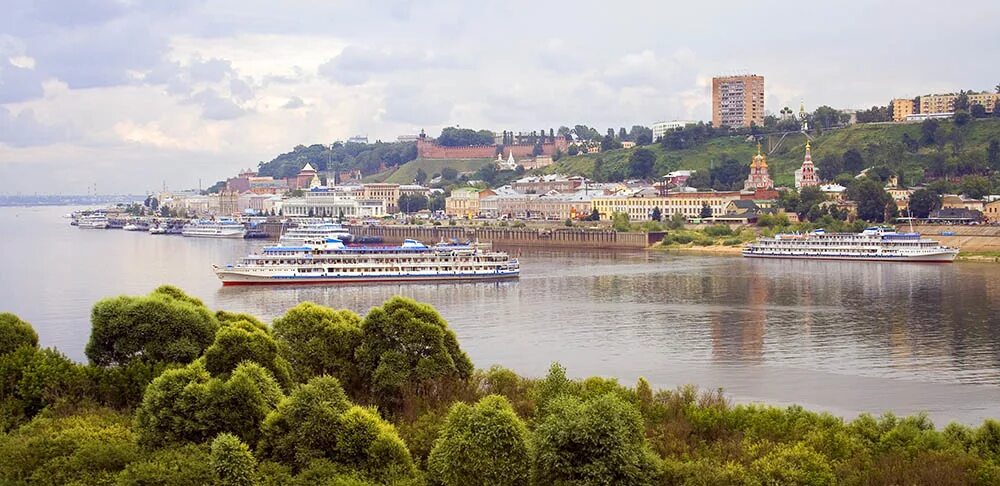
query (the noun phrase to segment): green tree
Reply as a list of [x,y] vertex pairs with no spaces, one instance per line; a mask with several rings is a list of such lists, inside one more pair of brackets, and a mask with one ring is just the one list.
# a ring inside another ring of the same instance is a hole
[[429,202],[428,198],[421,194],[404,194],[399,197],[397,203],[400,211],[407,214],[414,213],[428,208]]
[[828,106],[824,105],[817,108],[813,113],[811,118],[814,125],[818,128],[828,129],[837,126],[841,124],[842,114],[840,111]]
[[629,158],[628,167],[630,178],[647,179],[654,175],[654,166],[656,159],[655,153],[645,148],[641,148],[634,151]]
[[620,212],[614,212],[611,217],[613,230],[619,232],[625,232],[630,230],[631,226],[629,217],[626,213]]
[[458,176],[458,170],[452,167],[444,167],[441,171],[441,176],[443,180],[448,181],[452,181],[456,180]]
[[534,432],[534,476],[538,484],[627,484],[634,485],[653,484],[659,461],[645,440],[642,419],[637,409],[614,394],[608,394],[585,401],[569,396],[557,397],[549,406],[549,411]]
[[941,207],[941,197],[936,193],[927,189],[918,189],[911,194],[909,200],[908,205],[911,215],[918,218],[927,218],[931,212],[935,211]]
[[1000,143],[995,139],[990,141],[987,150],[987,163],[990,169],[996,171],[1000,171]]
[[844,170],[852,174],[856,174],[865,168],[865,160],[859,151],[852,148],[845,151],[841,158],[843,162],[843,166]]
[[837,484],[831,467],[826,458],[802,443],[791,445],[777,445],[775,449],[752,463],[749,471],[752,484],[772,485],[785,484],[820,486]]
[[38,348],[38,337],[31,325],[24,321],[13,313],[0,313],[0,355],[7,354],[23,346],[34,348]]
[[959,185],[961,193],[972,199],[980,199],[989,194],[991,189],[990,180],[982,176],[971,175],[963,177]]
[[703,203],[699,213],[699,216],[701,219],[710,218],[712,217],[712,209],[707,203]]
[[7,484],[59,485],[74,484],[84,485],[97,484],[112,484],[116,474],[128,464],[141,456],[130,427],[130,416],[106,410],[82,410],[76,414],[60,417],[40,416],[9,434],[0,436],[0,482]]
[[933,145],[938,141],[936,140],[939,126],[939,122],[934,119],[926,119],[921,124],[921,134],[920,143],[924,146],[929,146]]
[[975,103],[971,105],[969,112],[973,118],[985,118],[988,116],[986,112],[986,108],[982,104],[978,103]]
[[954,112],[953,119],[955,125],[960,127],[965,125],[970,122],[971,118],[969,111],[965,110],[957,110]]
[[252,486],[257,484],[256,460],[248,446],[237,437],[231,434],[225,433],[219,435],[212,441],[210,460],[212,468],[215,472],[218,486]]
[[662,220],[662,212],[658,206],[654,207],[650,214],[650,218],[654,221],[658,221],[658,222]]
[[61,401],[75,401],[80,399],[81,372],[77,365],[57,351],[49,349],[40,350],[32,346],[22,345],[13,351],[0,356],[0,433],[11,429],[33,417],[47,407]]
[[895,203],[891,196],[886,192],[880,183],[873,179],[865,177],[854,181],[848,188],[846,192],[849,199],[857,203],[858,209],[858,217],[866,221],[873,222],[885,222],[889,204],[895,206]]
[[957,112],[960,110],[963,111],[968,111],[970,107],[969,92],[961,90],[958,95],[954,101],[954,111]]
[[100,366],[123,365],[135,359],[140,359],[157,362],[187,363],[200,356],[214,338],[218,323],[214,315],[197,299],[188,296],[175,287],[162,286],[147,296],[139,297],[121,296],[102,300],[95,304],[91,313],[92,333],[84,351],[92,364]]
[[671,215],[670,220],[667,225],[669,229],[682,229],[687,221],[687,219],[682,212],[678,211]]
[[599,212],[595,207],[591,212],[589,216],[587,218],[588,221],[599,221],[600,219],[600,214]]
[[428,176],[426,172],[422,168],[418,168],[414,178],[414,182],[419,185],[422,185],[427,182]]
[[568,147],[567,151],[567,155],[571,156],[575,156],[579,154],[579,149],[577,145],[573,144]]
[[432,211],[441,211],[445,209],[446,201],[446,195],[442,192],[435,192],[430,196],[428,205],[428,209]]
[[528,485],[530,477],[530,454],[527,428],[517,415],[506,398],[496,395],[488,395],[472,406],[462,403],[457,403],[451,407],[444,425],[428,459],[428,470],[431,477],[436,483],[448,486],[463,486],[468,484],[489,485]]
[[135,426],[140,443],[151,446],[188,442],[201,443],[223,432],[233,433],[245,441],[253,443],[259,438],[261,422],[283,397],[279,386],[266,369],[256,363],[244,362],[238,366],[227,380],[211,377],[200,360],[184,368],[168,370],[155,379],[147,388],[141,404],[136,412]]
[[205,350],[205,368],[213,377],[226,378],[243,362],[254,362],[266,368],[284,389],[288,389],[292,384],[290,367],[287,361],[279,355],[277,343],[267,330],[258,327],[249,321],[240,321],[230,323],[219,329],[214,342]]
[[455,380],[465,380],[470,377],[474,368],[468,357],[460,348],[455,334],[433,307],[410,299],[397,296],[370,310],[361,323],[361,341],[355,353],[356,363],[376,402],[391,410],[396,408],[404,394],[415,394],[419,396],[433,395]]
[[409,452],[392,425],[382,420],[374,409],[352,405],[337,380],[331,376],[316,377],[298,388],[269,415],[262,426],[262,437],[258,449],[258,455],[301,469],[316,460],[326,460],[344,469],[358,472],[375,481],[388,482],[413,475],[413,464]]
[[354,360],[354,354],[361,340],[361,318],[356,314],[348,310],[336,310],[308,302],[303,302],[288,310],[285,314],[274,321],[274,333],[280,345],[281,352],[292,366],[296,381],[305,382],[314,376],[327,375],[335,376],[350,389],[354,389],[359,385],[360,375]]

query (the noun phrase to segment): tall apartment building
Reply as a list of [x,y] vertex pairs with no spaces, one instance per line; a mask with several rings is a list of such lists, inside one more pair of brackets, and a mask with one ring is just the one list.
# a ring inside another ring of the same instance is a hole
[[898,122],[906,120],[908,116],[918,113],[920,113],[917,103],[912,99],[894,99],[892,102],[892,113],[893,121]]
[[762,127],[764,122],[764,77],[756,75],[742,75],[739,76],[714,77],[712,85],[712,122],[715,127],[726,125],[732,127],[749,127],[752,123]]

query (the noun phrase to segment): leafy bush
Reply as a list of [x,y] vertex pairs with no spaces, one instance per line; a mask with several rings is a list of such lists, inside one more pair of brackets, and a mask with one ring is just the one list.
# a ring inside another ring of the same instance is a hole
[[303,302],[290,309],[281,317],[274,320],[274,334],[280,345],[282,354],[292,366],[296,381],[305,382],[314,376],[329,375],[334,376],[350,389],[356,388],[361,380],[354,358],[354,354],[361,339],[361,318],[356,314],[347,310],[336,310],[308,302]]
[[467,484],[500,485],[528,485],[530,476],[530,456],[528,432],[523,422],[519,419],[506,399],[496,395],[489,395],[473,406],[459,403],[452,406],[440,435],[428,459],[428,470],[431,478],[437,483],[450,486],[461,486]]
[[91,316],[92,333],[84,351],[93,365],[104,366],[126,364],[135,359],[163,362],[188,363],[199,357],[214,338],[218,323],[216,317],[197,299],[188,296],[178,289],[168,286],[163,286],[144,297],[120,296],[99,301],[93,308]]
[[346,470],[359,472],[368,478],[379,481],[389,481],[413,475],[413,465],[409,452],[392,425],[382,420],[374,410],[352,405],[337,380],[332,377],[316,377],[298,388],[269,415],[261,427],[263,432],[258,451],[261,456],[301,469],[308,467],[313,460],[324,459]]
[[262,330],[249,321],[239,320],[228,324],[217,331],[215,341],[205,351],[205,369],[215,377],[226,378],[241,362],[253,362],[265,367],[284,389],[288,389],[292,384],[290,366],[278,353],[278,344],[266,329]]
[[84,386],[80,368],[59,352],[49,349],[40,350],[29,346],[21,346],[11,353],[0,355],[0,432],[12,429],[17,425],[30,419],[47,407],[61,400],[73,400],[81,398]]
[[199,486],[211,484],[215,481],[216,476],[211,466],[208,448],[204,445],[184,444],[186,445],[172,446],[151,451],[145,457],[130,463],[117,475],[115,484],[119,486]]
[[184,368],[166,371],[150,384],[136,413],[136,427],[140,442],[145,445],[154,447],[175,443],[191,442],[198,443],[203,442],[223,432],[231,432],[243,440],[253,443],[259,438],[261,424],[267,415],[283,397],[280,388],[266,369],[255,363],[245,362],[238,366],[227,380],[212,377],[205,369],[202,361],[198,361]]
[[251,486],[257,483],[256,460],[248,447],[237,437],[231,434],[223,433],[218,436],[212,441],[210,459],[212,468],[216,474],[217,486]]
[[13,313],[0,313],[0,355],[7,354],[23,346],[34,348],[38,348],[38,337],[31,325],[24,321]]

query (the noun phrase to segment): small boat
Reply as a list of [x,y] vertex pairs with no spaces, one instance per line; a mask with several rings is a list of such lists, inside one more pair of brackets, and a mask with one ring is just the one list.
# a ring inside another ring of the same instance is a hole
[[897,262],[952,262],[959,253],[958,249],[941,245],[938,241],[922,237],[919,233],[898,233],[893,229],[870,227],[859,233],[827,233],[822,229],[806,234],[779,234],[773,237],[761,237],[755,242],[747,244],[742,251],[743,257],[760,258],[777,258],[851,260]]
[[148,230],[148,232],[152,235],[160,235],[167,234],[167,230],[164,226],[158,225],[154,225],[156,226],[150,226]]
[[95,214],[82,215],[78,220],[78,228],[83,229],[104,229],[108,228],[108,218],[102,213],[93,213]]
[[270,237],[267,233],[262,230],[258,229],[248,229],[244,235],[244,239],[264,239]]
[[245,257],[235,264],[221,266],[213,265],[213,270],[224,285],[273,284],[399,282],[497,280],[519,278],[519,261],[505,252],[492,250],[488,244],[471,243],[457,244],[441,243],[431,246],[409,239],[399,246],[346,246],[341,240],[332,238],[326,240],[310,241],[300,247],[280,246],[265,247],[262,252]]
[[288,228],[279,238],[279,243],[288,246],[294,246],[301,245],[308,240],[324,240],[332,238],[337,239],[345,243],[349,243],[353,240],[353,236],[340,224],[329,222],[321,222],[319,223],[306,223],[292,228]]

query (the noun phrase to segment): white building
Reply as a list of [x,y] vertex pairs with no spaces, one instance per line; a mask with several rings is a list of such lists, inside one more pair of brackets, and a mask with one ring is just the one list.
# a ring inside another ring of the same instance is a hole
[[655,141],[665,136],[670,131],[682,128],[688,125],[697,123],[696,121],[684,120],[674,120],[672,121],[662,121],[654,123],[651,128],[653,141]]
[[312,190],[304,193],[303,197],[288,198],[280,202],[280,211],[283,216],[314,217],[342,217],[351,219],[356,218],[378,218],[387,215],[386,206],[384,200],[362,199],[340,192],[332,192],[328,190]]

